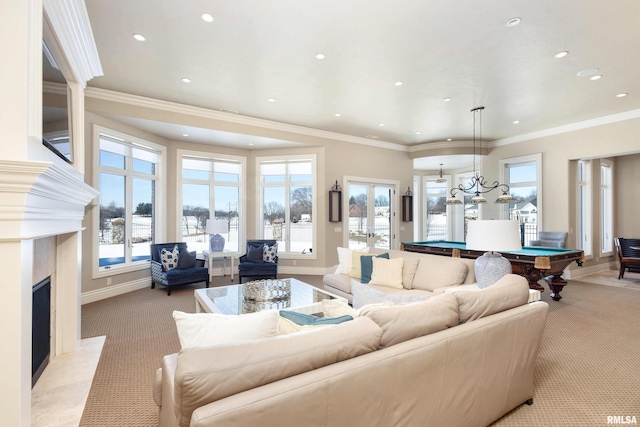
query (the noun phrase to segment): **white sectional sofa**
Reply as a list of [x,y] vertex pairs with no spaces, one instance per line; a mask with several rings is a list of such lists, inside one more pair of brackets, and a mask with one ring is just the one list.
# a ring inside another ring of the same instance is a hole
[[[384,250],[371,248],[366,255],[379,255],[388,252],[390,259],[403,258],[402,287],[397,288],[367,284],[367,287],[357,286],[361,282],[359,277],[348,274],[344,269],[343,263],[335,267],[335,273],[324,275],[323,280],[324,289],[329,292],[347,298],[350,303],[354,303],[353,289],[354,285],[363,292],[368,288],[388,295],[391,300],[407,302],[436,295],[453,286],[475,284],[474,264],[475,260],[463,258],[453,258],[436,255],[394,250]],[[356,307],[373,301],[369,299],[371,292],[369,291],[363,304],[358,301],[353,305]],[[345,251],[344,256],[349,256]]]
[[528,285],[525,278],[509,274],[491,287],[480,291],[461,291],[437,295],[427,300],[408,304],[367,306],[355,314],[355,319],[344,323],[261,339],[209,346],[183,348],[179,353],[165,356],[156,378],[155,398],[160,408],[160,426],[221,426],[228,427],[253,426],[304,427],[325,426],[454,426],[485,427],[524,402],[531,404],[534,395],[533,378],[540,341],[544,329],[548,306],[545,302],[528,303]]

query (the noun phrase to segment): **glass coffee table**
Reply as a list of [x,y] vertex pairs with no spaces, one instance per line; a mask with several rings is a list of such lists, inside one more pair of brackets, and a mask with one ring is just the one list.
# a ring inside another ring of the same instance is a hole
[[290,279],[278,279],[278,283],[288,281],[290,285],[290,294],[284,298],[255,300],[247,298],[243,295],[243,284],[201,289],[195,290],[196,312],[217,313],[231,315],[237,315],[273,309],[294,311],[307,314],[322,313],[322,299],[334,299],[348,302],[347,299],[330,293],[296,279]]

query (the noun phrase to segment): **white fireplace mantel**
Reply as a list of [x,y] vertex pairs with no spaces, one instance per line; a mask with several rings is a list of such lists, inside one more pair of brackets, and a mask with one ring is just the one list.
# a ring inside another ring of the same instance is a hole
[[0,240],[16,241],[63,234],[81,230],[86,206],[99,195],[98,191],[84,182],[81,174],[71,167],[63,168],[51,162],[33,161],[12,161],[0,160],[0,232]]

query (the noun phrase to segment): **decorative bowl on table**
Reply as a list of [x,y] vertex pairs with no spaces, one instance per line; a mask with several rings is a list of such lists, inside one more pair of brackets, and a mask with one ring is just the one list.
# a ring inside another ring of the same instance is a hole
[[245,300],[258,302],[271,301],[277,301],[290,298],[291,292],[291,287],[290,280],[286,279],[282,280],[278,279],[263,279],[247,282],[242,285],[242,293],[245,299]]

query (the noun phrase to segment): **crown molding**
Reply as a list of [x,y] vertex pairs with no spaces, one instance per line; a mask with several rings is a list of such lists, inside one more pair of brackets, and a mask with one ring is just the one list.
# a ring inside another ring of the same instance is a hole
[[87,87],[85,91],[85,97],[134,106],[148,108],[177,114],[181,114],[248,126],[326,139],[342,142],[352,143],[405,152],[409,152],[409,147],[400,144],[383,141],[374,140],[343,134],[295,125],[236,114],[231,114],[215,110],[135,95],[98,88]]
[[492,148],[536,139],[556,135],[594,127],[633,119],[640,118],[640,109],[636,109],[621,113],[614,114],[579,122],[535,132],[519,135],[512,137],[495,140],[490,143],[488,147]]
[[67,84],[54,82],[43,81],[42,86],[43,93],[47,93],[67,96]]
[[70,172],[50,162],[18,161],[0,161],[0,230],[1,240],[15,241],[68,233],[81,230],[85,207],[100,193],[82,181],[82,175]]
[[84,0],[42,0],[43,11],[55,35],[56,40],[65,58],[74,77],[74,81],[84,88],[87,82],[96,76],[102,76],[103,72]]

